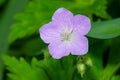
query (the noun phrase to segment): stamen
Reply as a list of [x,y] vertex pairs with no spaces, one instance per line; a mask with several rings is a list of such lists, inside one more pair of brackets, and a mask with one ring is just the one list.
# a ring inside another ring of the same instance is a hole
[[73,30],[71,29],[72,30],[66,29],[68,30],[64,29],[66,30],[61,34],[62,38],[62,41],[71,41],[72,37],[72,34]]

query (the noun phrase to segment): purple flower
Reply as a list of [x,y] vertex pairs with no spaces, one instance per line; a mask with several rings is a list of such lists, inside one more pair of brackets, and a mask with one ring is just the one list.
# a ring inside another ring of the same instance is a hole
[[40,36],[45,43],[49,43],[49,46],[48,46],[50,54],[53,56],[51,57],[58,59],[64,57],[62,56],[66,56],[70,54],[70,53],[74,55],[83,55],[87,53],[88,51],[88,39],[83,35],[86,35],[89,31],[91,26],[90,21],[91,20],[87,17],[79,14],[74,16],[73,15],[71,12],[64,8],[59,8],[54,14],[52,18],[52,21],[47,24],[43,25],[40,29],[39,32],[40,30]]

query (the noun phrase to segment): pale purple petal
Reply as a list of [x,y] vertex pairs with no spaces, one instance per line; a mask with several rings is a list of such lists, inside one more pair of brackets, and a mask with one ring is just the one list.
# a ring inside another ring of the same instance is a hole
[[71,12],[64,8],[60,8],[53,14],[52,18],[52,22],[54,22],[60,26],[58,27],[70,27],[71,25],[71,19],[73,18],[73,14]]
[[40,36],[45,43],[48,43],[53,42],[57,40],[60,40],[59,37],[60,39],[60,35],[58,30],[57,27],[50,22],[50,23],[44,25],[39,29],[40,35]]
[[68,45],[67,45],[62,42],[52,42],[54,43],[50,43],[48,47],[49,49],[49,51],[52,57],[56,59],[59,59],[63,57],[64,56],[65,56],[69,55],[70,51],[70,49],[68,49]]
[[91,27],[90,19],[87,17],[79,14],[79,15],[74,16],[72,20],[72,24],[75,30],[75,31],[80,33],[80,35],[86,35],[89,31]]
[[82,36],[74,36],[74,39],[71,43],[71,54],[76,55],[83,55],[87,53],[88,51],[88,39],[86,37]]

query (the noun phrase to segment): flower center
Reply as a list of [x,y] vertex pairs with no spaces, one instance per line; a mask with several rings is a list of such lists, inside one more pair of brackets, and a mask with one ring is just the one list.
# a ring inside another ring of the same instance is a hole
[[62,32],[64,33],[61,34],[62,38],[62,41],[71,41],[72,39],[72,32],[74,31],[70,30],[66,30]]

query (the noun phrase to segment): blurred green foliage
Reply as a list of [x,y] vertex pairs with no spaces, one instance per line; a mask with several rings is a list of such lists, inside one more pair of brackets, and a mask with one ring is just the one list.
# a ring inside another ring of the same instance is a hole
[[120,76],[113,76],[111,80],[119,80],[120,78]]
[[2,4],[3,4],[5,0],[0,0],[0,7],[1,5]]
[[42,0],[33,0],[28,3],[28,5],[26,5],[25,10],[21,13],[15,16],[15,17],[19,22],[15,24],[11,27],[11,30],[9,38],[9,43],[11,43],[17,39],[20,38],[22,38],[29,35],[33,34],[37,32],[38,34],[38,28],[39,30],[40,26],[50,21],[53,13],[54,13],[55,10],[61,7],[64,7],[70,10],[74,13],[79,13],[89,16],[92,20],[92,16],[93,14],[98,16],[102,18],[108,19],[109,17],[106,11],[106,5],[107,1],[105,0],[99,1],[101,0],[91,0],[84,2],[84,0],[67,1],[61,0],[51,0],[53,1],[49,0],[44,1]]
[[[1,60],[2,58],[0,58],[0,80],[120,80],[120,58],[119,60],[120,54],[119,48],[120,42],[120,21],[119,0],[44,0],[7,0],[0,0],[0,5],[1,13],[0,11],[1,16],[0,23],[0,54],[6,54],[7,55],[3,55],[3,61]],[[87,16],[91,19],[92,25],[91,31],[87,34],[87,35],[89,39],[89,50],[88,54],[84,56],[90,58],[92,62],[93,66],[87,66],[83,78],[80,75],[77,69],[78,56],[76,56],[70,55],[61,59],[57,60],[50,57],[47,47],[47,44],[46,44],[40,39],[39,34],[39,29],[42,25],[47,23],[51,20],[52,16],[56,9],[61,8],[59,7],[64,7],[70,10],[74,15],[78,14],[82,14]],[[118,6],[118,7],[114,9],[113,5],[114,7]],[[115,15],[117,19],[113,19],[115,18]],[[105,20],[107,21],[102,21]]]
[[[1,56],[2,54],[7,52],[7,47],[9,46],[8,43],[8,38],[10,30],[10,26],[15,22],[15,19],[13,17],[14,15],[22,10],[25,4],[26,0],[16,1],[17,0],[10,0],[9,2],[3,11],[5,11],[1,13],[0,26],[0,80],[2,80],[3,74],[3,61],[1,60]],[[16,4],[16,2],[20,3],[18,4]],[[7,2],[5,0],[3,1]],[[2,7],[1,10],[2,12]],[[17,7],[17,11],[16,9]]]

